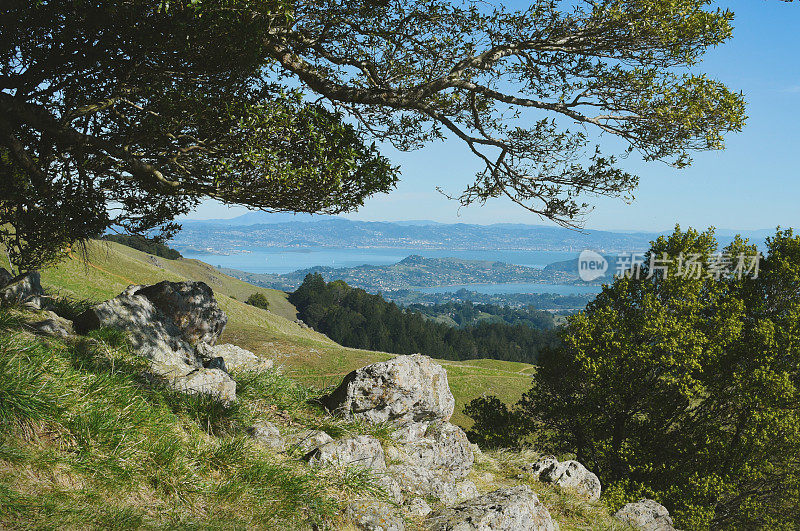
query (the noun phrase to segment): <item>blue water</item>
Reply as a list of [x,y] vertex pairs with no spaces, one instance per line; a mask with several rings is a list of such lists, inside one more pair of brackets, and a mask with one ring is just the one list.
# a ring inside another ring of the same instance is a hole
[[477,250],[441,250],[378,248],[363,249],[343,248],[310,248],[306,249],[288,248],[260,248],[250,252],[228,255],[212,255],[200,253],[182,252],[188,258],[196,258],[209,263],[255,273],[268,273],[281,274],[317,266],[324,266],[340,268],[357,266],[366,264],[375,265],[386,265],[395,263],[410,255],[415,254],[431,258],[454,257],[463,259],[499,261],[524,266],[542,268],[550,263],[576,258],[578,253],[557,251]]
[[[432,258],[453,257],[464,259],[497,261],[530,267],[542,268],[549,264],[577,257],[577,253],[558,251],[493,250],[443,250],[376,248],[364,249],[342,248],[259,248],[247,253],[240,253],[229,255],[214,255],[186,252],[182,253],[188,258],[196,258],[215,265],[256,273],[282,274],[317,266],[341,268],[363,265],[386,265],[393,264],[410,255],[419,255]],[[430,293],[453,292],[462,288],[488,294],[519,293],[591,294],[601,292],[598,286],[582,286],[558,284],[524,283],[508,283],[504,284],[470,284],[451,286],[420,288],[419,291]]]
[[490,295],[509,293],[525,293],[536,294],[551,293],[561,295],[584,294],[596,294],[601,292],[601,286],[595,286],[555,284],[529,283],[507,283],[505,284],[466,284],[462,285],[416,288],[416,290],[426,293],[449,293],[464,289]]

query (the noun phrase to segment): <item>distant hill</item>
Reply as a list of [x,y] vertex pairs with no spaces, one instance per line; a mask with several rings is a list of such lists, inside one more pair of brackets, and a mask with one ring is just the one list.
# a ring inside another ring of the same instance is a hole
[[315,222],[323,220],[342,219],[335,216],[321,215],[315,215],[302,213],[280,212],[272,213],[268,212],[254,211],[232,218],[197,220],[178,220],[184,227],[195,225],[218,225],[243,226],[261,224],[269,224],[295,222]]
[[224,268],[220,270],[227,274],[258,285],[272,288],[292,290],[300,285],[308,274],[319,273],[327,280],[343,280],[352,286],[374,293],[379,291],[418,287],[428,287],[479,283],[484,284],[529,283],[557,284],[577,281],[577,275],[573,272],[558,270],[545,270],[496,261],[470,260],[455,258],[433,258],[411,255],[397,263],[389,265],[366,265],[344,268],[338,268],[318,266],[280,275],[272,274],[255,274]]
[[[253,212],[228,220],[183,221],[183,230],[172,240],[171,245],[181,250],[189,248],[211,249],[215,252],[229,252],[254,248],[287,247],[372,248],[379,247],[409,249],[528,250],[541,250],[578,252],[589,249],[602,253],[633,252],[648,249],[652,240],[667,232],[619,232],[592,230],[579,231],[556,227],[506,223],[490,225],[460,224],[442,224],[423,220],[402,222],[373,222],[355,221],[337,217]],[[763,244],[764,236],[775,231],[744,231],[743,236],[751,238],[755,244]],[[720,231],[719,243],[726,245],[738,231]]]
[[252,213],[233,220],[213,220],[205,222],[185,222],[182,229],[169,244],[180,250],[189,248],[212,249],[217,252],[228,252],[255,248],[290,247],[370,248],[379,247],[416,249],[529,250],[579,251],[589,249],[604,251],[628,251],[646,249],[656,233],[619,233],[600,231],[577,231],[556,227],[510,224],[486,225],[458,224],[429,224],[425,222],[366,222],[335,218],[315,220],[307,218],[290,219],[262,217]]

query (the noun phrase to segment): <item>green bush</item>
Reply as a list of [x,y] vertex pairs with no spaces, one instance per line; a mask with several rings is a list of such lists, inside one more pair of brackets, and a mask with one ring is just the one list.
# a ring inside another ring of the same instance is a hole
[[269,308],[269,302],[267,298],[264,294],[260,292],[256,292],[249,296],[245,302],[250,305],[266,310]]

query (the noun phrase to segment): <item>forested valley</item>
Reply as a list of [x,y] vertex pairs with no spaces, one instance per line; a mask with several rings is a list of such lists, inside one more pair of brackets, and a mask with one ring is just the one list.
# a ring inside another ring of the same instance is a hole
[[[320,274],[309,274],[299,288],[289,296],[289,301],[297,307],[301,319],[311,327],[345,346],[403,354],[421,352],[440,359],[459,360],[484,358],[535,363],[542,350],[555,345],[556,341],[552,317],[536,310],[524,309],[510,309],[492,305],[451,304],[425,308],[416,307],[405,309],[361,289],[352,288],[342,281],[326,282]],[[445,310],[449,311],[458,325],[465,322],[466,326],[450,326],[431,319],[436,315],[442,316]],[[475,317],[480,313],[484,315],[483,320]]]

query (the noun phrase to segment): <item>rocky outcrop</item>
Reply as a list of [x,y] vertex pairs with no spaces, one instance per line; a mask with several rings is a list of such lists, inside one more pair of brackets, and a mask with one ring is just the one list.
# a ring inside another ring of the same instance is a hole
[[[207,394],[225,403],[232,403],[235,399],[236,383],[227,372],[226,361],[223,356],[215,355],[213,344],[222,332],[228,319],[217,304],[209,287],[201,282],[185,282],[175,283],[166,281],[150,286],[129,286],[119,296],[89,308],[74,321],[77,332],[84,333],[102,327],[110,327],[127,331],[132,350],[150,361],[152,374],[167,382],[174,389],[191,394]],[[233,363],[240,363],[246,356],[246,350],[229,357]],[[211,352],[211,357],[203,354]]]
[[222,333],[227,321],[227,317],[214,298],[212,289],[206,283],[189,281],[183,282],[174,282],[164,281],[156,284],[138,289],[134,294],[146,297],[157,309],[177,326],[186,341],[193,345],[203,343],[213,346]]
[[383,448],[378,440],[368,436],[356,436],[328,442],[311,451],[307,456],[309,463],[313,465],[354,466],[370,469],[374,471],[384,471],[386,466]]
[[92,307],[79,316],[74,323],[78,332],[83,333],[103,327],[117,328],[127,332],[132,346],[136,353],[159,364],[173,365],[179,368],[199,368],[203,366],[195,355],[195,350],[183,337],[180,330],[146,297],[136,294],[129,294],[130,290],[126,290],[123,294]]
[[409,513],[413,516],[424,517],[433,512],[428,503],[422,498],[417,497],[410,500],[407,505],[407,509]]
[[375,363],[359,369],[347,375],[341,385],[332,393],[322,399],[323,404],[331,411],[349,418],[354,418],[375,422],[393,422],[448,421],[453,412],[455,403],[448,385],[446,370],[428,357],[416,354],[409,356],[399,356],[388,361]]
[[263,359],[255,355],[254,353],[240,347],[230,344],[221,344],[209,348],[209,355],[212,359],[218,357],[223,359],[227,370],[238,371],[252,371],[259,372],[271,369],[274,363],[272,359]]
[[72,321],[59,316],[51,311],[45,311],[45,319],[35,322],[29,324],[30,328],[36,333],[47,336],[63,338],[68,338],[74,335],[74,329]]
[[335,391],[322,399],[327,408],[344,417],[358,419],[371,423],[389,423],[395,426],[393,437],[396,442],[387,449],[387,456],[391,463],[386,475],[396,480],[403,492],[413,496],[433,496],[445,503],[451,504],[477,495],[477,489],[472,482],[463,480],[473,465],[474,457],[469,441],[462,429],[447,422],[454,410],[454,399],[450,391],[445,370],[428,357],[417,355],[399,356],[390,360],[369,365],[350,373]]
[[400,431],[399,439],[403,444],[398,450],[396,458],[403,463],[424,468],[433,472],[441,471],[446,472],[456,478],[464,477],[472,466],[474,461],[472,449],[466,435],[462,429],[452,424],[443,422],[417,423]]
[[387,470],[387,474],[399,483],[401,491],[411,496],[433,496],[445,504],[451,504],[471,498],[478,494],[477,489],[473,482],[469,480],[458,481],[459,479],[447,473],[437,472],[422,467],[410,465],[391,465]]
[[345,511],[345,517],[360,529],[366,531],[404,531],[406,528],[403,519],[397,515],[394,507],[388,503],[372,500],[359,500],[348,505]]
[[32,271],[9,279],[10,273],[3,269],[2,279],[0,279],[0,302],[7,304],[17,304],[24,303],[33,298],[45,295],[41,285],[40,274],[36,271]]
[[539,460],[530,467],[530,472],[540,481],[553,484],[563,489],[568,490],[588,500],[593,501],[599,499],[601,492],[601,485],[597,476],[585,468],[580,462],[574,460],[559,462],[554,456],[546,456]]
[[653,500],[647,499],[642,499],[636,502],[626,504],[614,514],[614,518],[623,522],[636,529],[647,531],[673,531],[674,529],[672,520],[667,509],[662,505]]
[[174,379],[171,383],[175,389],[190,394],[204,394],[209,395],[225,403],[231,403],[235,401],[236,395],[236,382],[231,379],[229,375],[220,369],[198,368],[183,376]]
[[431,513],[426,519],[426,529],[433,531],[519,531],[525,530],[536,531],[555,531],[556,527],[547,509],[528,486],[519,486],[510,488],[500,489],[485,495],[476,497],[460,504]]
[[307,430],[295,434],[290,438],[292,447],[300,451],[303,455],[307,455],[312,451],[334,440],[332,437],[325,432],[320,430]]
[[264,446],[277,450],[283,450],[285,446],[285,441],[277,427],[270,422],[261,420],[255,423],[253,427],[248,431],[255,441]]

